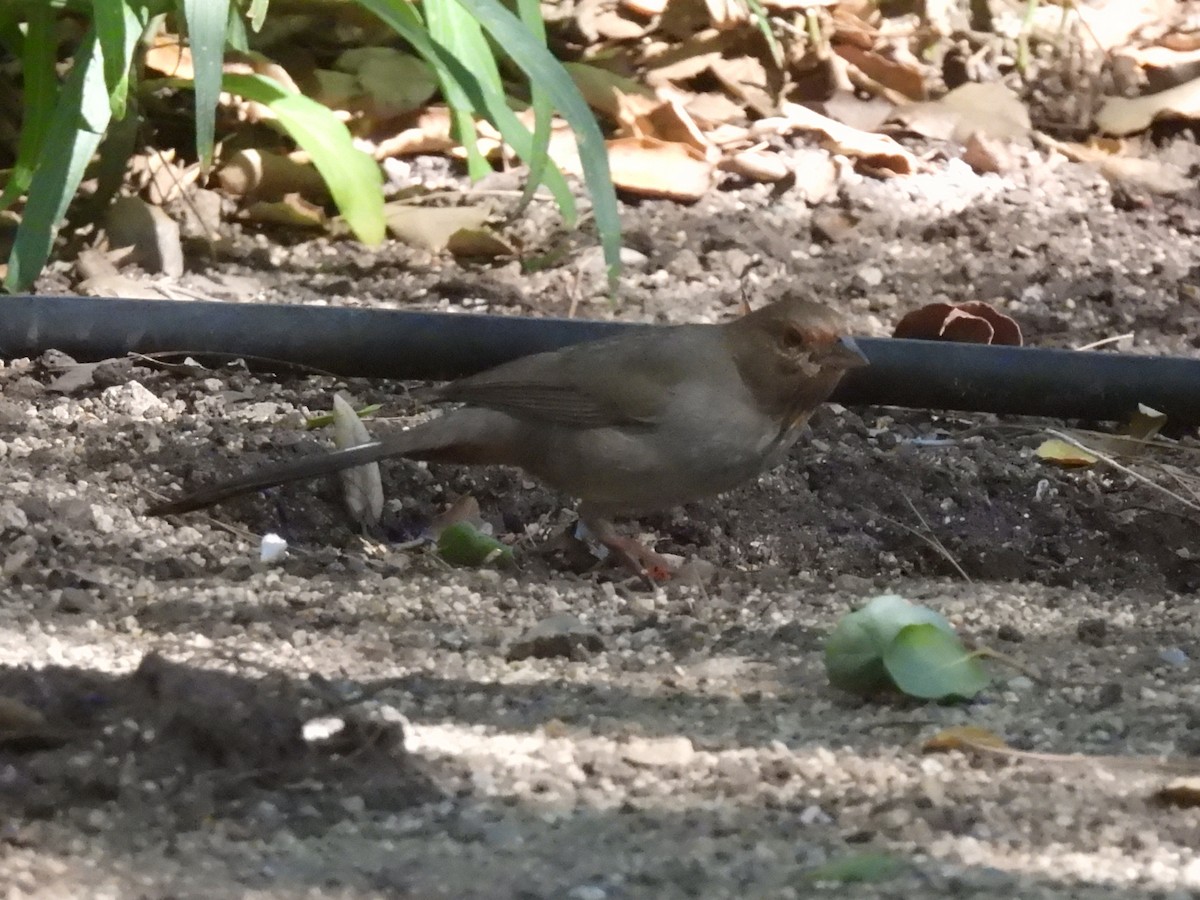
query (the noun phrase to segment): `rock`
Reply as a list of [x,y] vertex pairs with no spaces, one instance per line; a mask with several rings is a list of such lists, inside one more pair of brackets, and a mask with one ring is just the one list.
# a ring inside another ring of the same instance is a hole
[[597,631],[572,614],[563,613],[550,616],[535,625],[511,643],[506,655],[507,660],[516,661],[532,658],[550,658],[563,657],[574,660],[583,660],[604,649],[604,642]]
[[692,742],[685,736],[660,738],[634,738],[622,748],[622,758],[631,764],[647,767],[663,767],[667,766],[682,767],[688,765],[693,759],[695,752]]

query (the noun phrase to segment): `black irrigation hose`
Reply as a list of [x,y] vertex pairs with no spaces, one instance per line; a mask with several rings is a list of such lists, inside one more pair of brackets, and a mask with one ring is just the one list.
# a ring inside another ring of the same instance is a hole
[[[516,357],[638,328],[655,326],[573,320],[222,302],[14,296],[0,299],[0,358],[31,357],[53,347],[81,361],[172,351],[274,360],[348,376],[441,380],[475,372]],[[872,364],[849,374],[833,398],[846,405],[889,405],[934,410],[968,410],[1062,418],[1121,421],[1143,403],[1162,411],[1176,424],[1200,424],[1200,359],[1136,356],[1112,353],[862,338],[858,343]]]

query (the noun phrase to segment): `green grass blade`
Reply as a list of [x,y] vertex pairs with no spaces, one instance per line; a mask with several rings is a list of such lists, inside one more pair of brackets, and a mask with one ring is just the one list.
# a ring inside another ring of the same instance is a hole
[[122,65],[128,16],[132,13],[127,2],[120,0],[92,0],[92,18],[103,57],[103,70],[113,116],[118,119],[124,117],[128,92],[129,66]]
[[220,94],[226,31],[230,13],[228,0],[181,0],[193,59],[195,88],[196,149],[203,168],[207,169],[211,162],[214,143],[216,110]]
[[[553,126],[553,103],[548,93],[538,83],[530,83],[531,107],[536,118],[532,141],[532,153],[528,161],[530,174],[513,216],[520,216],[532,201],[538,189],[545,179],[545,174],[549,165],[548,148]],[[517,7],[520,18],[537,42],[544,46],[546,42],[546,31],[539,0],[518,0]]]
[[543,87],[556,108],[575,132],[584,178],[592,199],[594,215],[607,262],[610,287],[615,287],[620,261],[620,222],[615,192],[611,179],[603,136],[595,119],[566,70],[530,32],[526,26],[497,0],[460,0],[527,76],[530,83]]
[[27,23],[27,32],[22,42],[22,69],[24,77],[24,113],[15,164],[0,199],[0,209],[5,209],[26,193],[30,186],[36,165],[40,161],[46,135],[54,115],[58,93],[58,87],[55,69],[56,59],[55,14],[47,7],[40,7],[30,11]]
[[[5,286],[10,291],[24,290],[30,286],[48,259],[54,236],[83,177],[86,168],[111,120],[111,108],[105,79],[103,55],[94,29],[88,29],[77,50],[74,65],[61,91],[46,134],[45,147],[31,181],[24,215],[13,246]],[[146,22],[135,17],[139,28],[127,29],[121,54],[125,67],[129,66],[134,45]],[[145,15],[145,10],[132,10],[138,15]]]
[[[466,94],[471,105],[492,122],[520,158],[528,160],[532,157],[532,140],[529,131],[509,108],[506,98],[482,85],[462,63],[430,38],[421,21],[406,0],[359,0],[360,4],[371,11],[400,34],[437,71],[439,79],[456,82]],[[565,179],[556,167],[548,167],[545,174],[545,182],[555,198],[568,226],[573,228],[576,220],[574,199]]]
[[[472,74],[484,85],[498,93],[503,93],[499,69],[491,49],[479,25],[456,0],[425,0],[423,7],[430,37],[459,60],[470,60]],[[454,80],[442,81],[442,88],[453,114],[458,137],[467,150],[469,176],[475,181],[492,172],[491,166],[478,150],[474,137],[476,133],[469,100],[465,92]]]
[[379,167],[371,157],[354,147],[349,131],[328,108],[317,102],[288,90],[274,80],[258,75],[225,74],[222,84],[224,90],[268,106],[286,131],[312,157],[313,163],[325,181],[340,212],[359,240],[366,244],[376,244],[382,241],[385,231],[382,178]]

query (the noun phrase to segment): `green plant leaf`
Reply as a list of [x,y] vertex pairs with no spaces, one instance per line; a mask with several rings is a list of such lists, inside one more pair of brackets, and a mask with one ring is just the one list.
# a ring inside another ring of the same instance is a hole
[[889,854],[880,852],[864,852],[851,854],[831,860],[804,873],[805,881],[843,884],[877,882],[896,876],[905,866],[904,862]]
[[58,86],[55,69],[57,41],[55,34],[55,13],[47,6],[39,6],[30,10],[27,22],[27,31],[20,42],[23,79],[25,113],[18,143],[17,158],[0,198],[0,209],[6,209],[29,189],[36,166],[40,162],[45,139],[57,106]]
[[[47,129],[43,149],[31,179],[24,213],[10,256],[5,288],[13,292],[26,289],[38,275],[48,258],[53,239],[89,163],[111,120],[112,113],[105,81],[103,57],[94,27],[88,29],[77,48],[73,67],[61,90]],[[127,28],[121,57],[126,68],[131,64],[133,49],[145,27],[147,12],[143,7],[126,7],[134,16],[135,28]]]
[[222,83],[222,73],[226,32],[230,16],[229,0],[181,0],[193,60],[194,72],[196,143],[197,154],[205,171],[211,163],[214,141],[216,112]]
[[[592,200],[593,212],[608,265],[609,284],[614,288],[620,269],[620,220],[603,137],[598,124],[567,71],[516,16],[496,0],[459,0],[502,47],[515,64],[524,71],[530,83],[538,85],[546,91],[553,104],[575,132],[583,174]],[[530,154],[524,153],[521,157],[528,159]]]
[[884,653],[883,664],[896,686],[906,694],[923,699],[940,699],[948,697],[970,698],[986,687],[991,679],[977,657],[965,649],[957,636],[933,624],[910,624],[901,629]]
[[[530,82],[531,107],[534,113],[535,125],[532,138],[531,157],[527,160],[529,167],[529,177],[513,215],[514,217],[522,215],[534,198],[538,189],[545,179],[545,174],[550,164],[548,152],[553,122],[553,103],[547,91],[536,82]],[[517,0],[518,13],[522,22],[540,45],[545,46],[546,42],[545,24],[542,17],[540,0]]]
[[265,104],[275,114],[281,126],[312,158],[314,165],[324,179],[339,210],[359,240],[366,244],[378,244],[384,236],[382,176],[376,163],[370,156],[354,147],[349,131],[328,108],[308,98],[290,91],[272,79],[257,74],[226,74],[222,81],[223,88],[231,93]]
[[930,624],[953,636],[953,630],[944,617],[925,607],[916,605],[897,595],[881,595],[871,600],[866,607],[843,616],[827,640],[825,647],[825,666],[831,685],[860,694],[870,694],[890,686],[892,682],[882,660],[885,653],[901,629],[914,624]]
[[122,49],[125,43],[128,16],[132,14],[129,3],[122,0],[92,0],[92,18],[103,57],[103,69],[113,117],[119,119],[124,118],[128,89],[129,66],[124,65]]
[[[532,155],[532,139],[529,131],[511,110],[504,95],[491,90],[477,79],[459,60],[430,38],[419,16],[407,0],[357,0],[399,33],[437,72],[440,81],[452,80],[464,91],[472,108],[492,122],[520,158],[528,160]],[[564,177],[555,167],[548,167],[545,174],[545,182],[557,202],[568,227],[574,227],[576,220],[574,199]]]
[[494,566],[508,566],[514,562],[514,554],[512,548],[489,535],[485,535],[468,522],[459,522],[448,526],[438,535],[437,546],[438,554],[444,559],[454,565],[473,567]]
[[[458,60],[471,60],[471,72],[484,88],[494,93],[503,95],[503,87],[495,58],[479,24],[456,0],[425,0],[423,6],[430,37]],[[441,82],[442,89],[451,108],[458,136],[467,151],[469,176],[475,181],[492,172],[491,166],[478,150],[474,120],[471,114],[471,105],[465,91],[454,79],[450,78]]]

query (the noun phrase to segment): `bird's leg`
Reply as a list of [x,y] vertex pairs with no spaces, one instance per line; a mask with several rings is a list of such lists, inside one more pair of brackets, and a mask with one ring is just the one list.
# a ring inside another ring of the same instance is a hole
[[620,534],[610,520],[585,506],[580,507],[580,516],[585,526],[595,539],[610,551],[620,563],[638,575],[653,583],[669,580],[673,574],[673,570],[668,560],[653,550],[634,539]]

